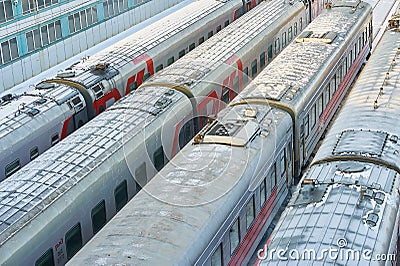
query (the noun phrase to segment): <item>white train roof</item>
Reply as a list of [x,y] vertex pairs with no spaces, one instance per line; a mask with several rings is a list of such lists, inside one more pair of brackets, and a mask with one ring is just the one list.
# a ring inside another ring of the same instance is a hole
[[[139,132],[146,123],[150,123],[157,118],[156,114],[163,112],[167,106],[179,100],[182,95],[178,93],[171,93],[167,90],[157,89],[159,90],[148,89],[135,94],[140,100],[136,100],[134,106],[125,98],[85,125],[81,129],[70,136],[38,157],[15,174],[0,183],[0,246],[14,233],[21,228],[43,210],[50,206],[52,202],[68,191],[72,187],[82,180],[108,157],[122,147],[129,139],[126,134]],[[159,100],[168,104],[162,105],[158,104]]]
[[[117,75],[120,69],[132,62],[132,60],[162,45],[167,47],[172,46],[177,39],[179,39],[179,34],[183,34],[186,31],[192,31],[193,25],[200,22],[203,18],[219,10],[223,11],[226,8],[243,3],[238,0],[228,0],[224,1],[214,0],[203,0],[196,1],[169,15],[143,29],[96,54],[84,59],[73,65],[66,71],[67,75],[66,79],[84,85],[87,89],[104,79],[109,79]],[[100,71],[94,70],[97,65],[104,69]],[[67,77],[70,72],[73,72],[75,76]],[[203,24],[208,23],[205,20]],[[175,35],[177,37],[170,38]],[[60,75],[64,74],[61,71]]]
[[[218,120],[208,128],[203,130],[205,142],[185,146],[105,227],[70,261],[70,265],[95,264],[113,264],[180,265],[193,265],[209,244],[209,242],[241,198],[247,199],[249,188],[263,165],[258,164],[259,156],[272,156],[277,132],[286,132],[291,126],[291,117],[281,110],[271,109],[265,105],[253,106],[239,105],[234,107],[229,107],[218,114]],[[225,145],[221,138],[240,137],[248,139],[255,135],[251,142],[246,142],[243,146]],[[230,137],[219,134],[221,125],[225,125]],[[207,137],[214,137],[215,144],[207,143]],[[247,130],[246,137],[242,136],[243,130]],[[272,158],[268,162],[272,164]]]
[[[371,10],[370,5],[363,2],[356,1],[336,2],[331,9],[323,10],[322,13],[311,22],[298,38],[280,53],[276,59],[272,62],[253,80],[251,84],[244,92],[242,98],[258,98],[269,99],[282,102],[294,107],[295,110],[300,110],[299,105],[304,103],[305,98],[311,98],[314,91],[311,86],[316,82],[315,77],[326,78],[321,74],[328,65],[328,60],[336,56],[340,53],[340,49],[348,38],[354,34],[355,23],[359,18],[369,15],[365,10]],[[355,6],[356,8],[354,12],[350,12]]]
[[210,39],[181,59],[174,63],[172,67],[167,68],[148,80],[145,86],[153,86],[152,83],[158,84],[165,83],[180,84],[190,89],[193,95],[200,94],[196,89],[199,83],[213,80],[212,75],[216,76],[221,75],[220,71],[214,71],[221,66],[225,71],[232,71],[233,67],[237,68],[234,64],[232,68],[226,67],[227,60],[231,59],[232,55],[240,56],[241,53],[248,52],[248,48],[251,43],[259,43],[265,36],[269,36],[278,28],[285,24],[287,19],[283,14],[294,14],[304,9],[304,5],[302,1],[297,1],[290,4],[283,1],[274,1],[270,2],[263,2],[256,8],[246,14]]
[[[373,258],[377,254],[387,254],[393,244],[393,236],[397,241],[397,235],[390,229],[397,226],[396,220],[399,198],[397,190],[399,183],[399,176],[395,171],[368,163],[340,162],[331,162],[314,166],[306,174],[302,184],[298,186],[275,229],[268,246],[268,259],[260,263],[271,265],[285,265],[305,262],[318,264],[353,265],[364,265],[371,263],[366,256]],[[276,252],[273,256],[271,250],[287,250],[280,255],[289,259],[287,260],[279,259]],[[337,261],[322,250],[335,250],[338,256]],[[360,259],[352,259],[351,255],[346,255],[349,249],[359,253]],[[317,255],[314,260],[308,259],[306,250],[311,250]],[[301,259],[304,253],[305,259]]]
[[[47,208],[52,201],[67,191],[77,182],[84,179],[93,169],[101,164],[103,160],[117,150],[122,148],[124,144],[128,139],[125,134],[129,131],[130,139],[141,131],[144,125],[156,120],[157,115],[172,107],[183,95],[163,86],[149,86],[144,89],[139,88],[136,92],[125,97],[61,142],[57,146],[50,149],[6,180],[0,183],[0,245],[12,234],[17,231],[43,209]],[[246,15],[244,22],[237,22],[230,25],[213,38],[203,43],[204,47],[231,47],[235,42],[231,36],[224,33],[227,28],[239,29],[239,25],[244,25],[253,19],[258,23],[251,24],[253,31],[242,26],[239,35],[235,35],[239,40],[245,36],[263,35],[265,25],[269,25],[273,22],[266,19],[266,15],[271,16],[271,20],[279,13],[285,12],[290,5],[283,7],[282,3],[263,3],[261,7],[254,10],[263,18],[262,22],[255,19],[250,15]],[[157,74],[152,80],[156,80],[156,76],[162,75],[173,76],[186,74],[192,77],[194,72],[200,69],[205,72],[211,71],[211,65],[198,65],[190,63],[191,59],[189,54]],[[204,48],[200,46],[190,53],[195,53],[195,58],[209,58],[217,68],[218,64],[220,57],[215,57],[214,50]],[[190,89],[194,90],[196,84],[193,84]],[[294,9],[300,8],[297,4]],[[270,9],[264,7],[274,7]],[[223,54],[227,57],[227,53]]]
[[71,99],[79,93],[76,90],[62,85],[55,89],[43,90],[32,90],[29,94],[11,95],[1,102],[0,103],[0,112],[1,116],[0,121],[0,139],[11,132],[15,132],[20,129],[24,130],[28,130],[26,126],[33,122],[36,116],[45,114],[51,110],[51,109],[60,105]]
[[388,29],[384,34],[379,44],[375,50],[346,100],[345,104],[341,110],[339,115],[326,137],[315,158],[314,162],[326,160],[333,160],[343,158],[354,158],[358,160],[374,160],[379,163],[383,163],[387,166],[400,171],[400,159],[399,155],[400,149],[400,115],[399,117],[400,108],[399,104],[400,100],[400,32],[396,29]]

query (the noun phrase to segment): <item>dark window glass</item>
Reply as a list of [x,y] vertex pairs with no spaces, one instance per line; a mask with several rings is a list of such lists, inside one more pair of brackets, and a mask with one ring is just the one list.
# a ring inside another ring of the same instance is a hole
[[170,64],[174,63],[174,57],[170,57],[172,58],[169,58],[167,62],[167,66],[172,65]]
[[116,209],[117,212],[123,208],[128,201],[127,185],[127,181],[125,179],[124,181],[120,183],[117,187],[114,192],[115,201],[115,205]]
[[229,24],[229,20],[227,20],[226,22],[225,20],[224,27],[227,27]]
[[260,55],[260,69],[262,69],[265,65],[265,52],[262,52]]
[[257,74],[257,60],[254,60],[252,64],[252,77],[254,78]]
[[179,58],[183,57],[185,54],[185,50],[181,50],[179,53]]
[[230,241],[230,247],[231,255],[233,254],[239,244],[240,240],[240,232],[239,221],[239,217],[235,222],[230,229],[229,235]]
[[65,237],[67,254],[67,259],[69,260],[70,259],[81,249],[82,245],[81,225],[78,223],[71,229],[66,233]]
[[213,35],[213,31],[210,31],[208,34],[208,38],[211,38]]
[[38,158],[39,152],[38,147],[35,147],[31,149],[30,152],[30,159],[32,160],[36,158],[37,156]]
[[249,229],[251,225],[254,220],[255,216],[255,212],[254,195],[247,204],[246,207],[246,228]]
[[199,45],[203,43],[204,41],[204,37],[200,37],[202,38],[199,38]]
[[5,167],[5,176],[8,177],[10,176],[21,168],[20,161],[18,158],[17,160],[16,160],[9,164]]
[[216,28],[216,32],[222,31],[221,30],[221,25],[220,25]]
[[54,264],[53,251],[51,247],[50,249],[45,252],[35,263],[35,266],[54,266]]
[[211,260],[211,265],[214,266],[221,266],[223,265],[222,260],[223,262],[222,244],[221,243],[213,254]]
[[143,81],[145,81],[150,77],[150,73],[148,72],[147,72],[144,74]]
[[156,67],[156,72],[157,72],[163,69],[163,65],[161,64]]
[[189,51],[192,51],[195,47],[195,43],[191,43],[193,44],[189,45]]
[[144,161],[135,171],[135,179],[138,187],[137,188],[137,193],[147,182],[146,164]]
[[59,142],[59,138],[58,134],[56,134],[52,136],[51,139],[51,144],[52,146],[58,143]]
[[157,149],[153,155],[153,157],[154,165],[157,171],[160,171],[164,165],[164,153],[162,145],[161,147]]
[[270,62],[271,61],[273,57],[273,53],[272,44],[268,47],[268,62]]
[[100,202],[92,209],[91,214],[92,224],[93,234],[96,234],[106,223],[106,212],[105,201],[103,200]]

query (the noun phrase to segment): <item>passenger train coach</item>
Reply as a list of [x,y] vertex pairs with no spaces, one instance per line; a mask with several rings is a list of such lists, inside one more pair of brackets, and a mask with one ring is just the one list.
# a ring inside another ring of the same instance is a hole
[[[242,265],[246,264],[287,194],[293,178],[293,172],[298,173],[303,161],[308,159],[309,153],[296,153],[301,127],[305,133],[304,121],[307,121],[307,139],[319,138],[329,122],[317,122],[332,115],[370,50],[371,40],[372,7],[368,4],[360,1],[334,3],[321,14],[250,83],[238,97],[211,122],[186,146],[70,261],[70,265],[104,264],[144,265]],[[311,150],[316,142],[305,139],[306,150]]]
[[400,7],[399,5],[386,30],[346,100],[339,114],[318,151],[310,167],[304,175],[270,238],[266,244],[259,264],[280,265],[309,263],[316,258],[319,264],[358,265],[397,265],[399,260],[400,179],[399,142],[400,130],[399,107],[400,95]]
[[[127,96],[85,125],[56,146],[50,149],[9,178],[0,183],[0,264],[39,264],[46,263],[63,264],[69,259],[118,211],[146,184],[183,145],[187,143],[204,123],[207,115],[214,114],[241,91],[250,79],[245,73],[253,77],[258,73],[302,30],[311,7],[299,1],[284,4],[281,0],[262,3],[184,57],[155,75],[133,93]],[[200,120],[193,115],[200,114]]]
[[188,5],[168,16],[92,56],[74,64],[67,69],[58,73],[56,77],[49,77],[35,86],[35,90],[27,90],[26,94],[14,95],[10,94],[3,96],[0,100],[0,180],[4,179],[41,154],[110,106],[123,96],[136,89],[143,81],[184,55],[225,27],[251,7],[256,5],[258,0],[252,1],[250,6],[246,6],[242,0],[219,1],[215,0],[201,0]]

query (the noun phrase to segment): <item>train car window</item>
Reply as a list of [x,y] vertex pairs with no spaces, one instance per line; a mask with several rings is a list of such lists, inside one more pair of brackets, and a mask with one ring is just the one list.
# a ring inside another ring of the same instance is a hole
[[228,104],[229,102],[229,88],[226,86],[224,86],[222,90],[222,99],[221,99],[224,103]]
[[330,97],[329,84],[328,85],[325,89],[325,93],[324,100],[325,98],[324,108],[327,106],[330,100]]
[[303,27],[303,21],[302,17],[300,17],[299,22],[299,30],[302,31]]
[[106,223],[106,211],[105,202],[106,201],[102,200],[92,209],[91,214],[92,224],[93,234],[96,234]]
[[338,71],[337,69],[336,78],[336,82],[338,88],[340,83],[341,83],[342,79],[342,69],[340,65]]
[[265,65],[265,52],[262,52],[260,55],[260,69],[262,69]]
[[145,81],[151,76],[149,72],[146,72],[143,77],[143,83]]
[[297,22],[295,22],[294,25],[294,30],[293,31],[295,36],[297,36]]
[[281,154],[280,162],[280,166],[281,176],[283,176],[286,172],[286,151],[284,148]]
[[230,245],[230,252],[232,256],[240,242],[240,233],[239,218],[237,218],[235,222],[230,229],[229,233]]
[[322,93],[318,99],[318,117],[322,114],[323,110],[323,95]]
[[200,38],[199,39],[199,45],[203,43],[204,41],[204,36]]
[[211,266],[222,266],[223,264],[223,257],[222,248],[222,244],[220,244],[213,254],[211,258]]
[[157,72],[163,69],[163,64],[161,64],[156,67],[156,72]]
[[53,146],[59,142],[59,135],[58,134],[54,134],[51,138],[51,146]]
[[248,67],[246,67],[243,72],[244,73],[243,77],[244,85],[248,83],[248,77],[249,79],[248,72]]
[[10,176],[21,168],[20,161],[21,160],[17,159],[16,160],[9,164],[5,167],[5,176],[8,177]]
[[351,50],[348,56],[348,63],[349,67],[348,65],[349,69],[350,67],[351,66],[353,61],[352,60],[352,50]]
[[344,71],[343,75],[345,76],[347,73],[347,57],[345,57],[343,63],[343,73]]
[[134,177],[136,182],[137,188],[137,192],[140,191],[143,186],[147,183],[147,179],[146,164],[144,161],[135,171],[135,175]]
[[160,171],[164,165],[164,155],[163,146],[162,146],[156,150],[153,155],[153,159],[154,165],[157,171]]
[[32,160],[38,157],[39,155],[39,150],[37,146],[33,148],[30,150],[30,160]]
[[137,89],[137,81],[132,82],[129,86],[129,88],[131,92]]
[[167,62],[167,66],[168,66],[174,63],[174,57],[172,57],[168,59]]
[[248,203],[247,202],[246,209],[246,226],[247,230],[249,229],[254,220],[255,216],[255,211],[254,196],[252,196],[252,197]]
[[330,95],[331,99],[333,98],[335,91],[336,87],[335,82],[336,84],[336,76],[335,74],[331,80],[330,85]]
[[236,94],[239,93],[239,80],[238,76],[235,76],[233,83],[233,89]]
[[269,45],[268,50],[268,62],[270,62],[271,61],[273,57],[273,52],[272,45],[273,44]]
[[181,50],[179,53],[179,58],[182,58],[185,54],[185,50]]
[[310,122],[311,128],[315,128],[314,127],[316,123],[316,105],[314,104],[311,111],[311,120]]
[[288,42],[290,42],[293,38],[293,30],[291,25],[288,30]]
[[225,20],[224,27],[227,27],[229,24],[229,20],[227,20],[226,22]]
[[252,63],[252,67],[251,65],[252,71],[252,77],[254,78],[257,74],[257,60],[255,59]]
[[278,37],[275,41],[275,55],[277,55],[280,51],[280,41]]
[[67,260],[71,259],[81,248],[82,246],[82,242],[81,227],[80,223],[78,223],[68,231],[65,236],[66,247],[67,255]]
[[309,134],[309,115],[307,114],[304,119],[304,124],[305,136],[306,138]]
[[276,163],[274,163],[271,174],[270,178],[271,180],[271,194],[272,192],[273,191],[275,187],[277,182],[275,181],[277,181],[276,178]]
[[362,48],[362,42],[361,37],[360,35],[358,42],[359,54],[361,52]]
[[260,206],[261,208],[264,204],[266,200],[266,179],[265,179],[261,182],[260,187]]
[[189,45],[189,51],[192,51],[195,47],[195,43],[193,43]]
[[357,43],[355,43],[354,47],[353,60],[353,64],[356,58],[358,53],[357,50]]
[[208,38],[211,38],[213,35],[213,31],[210,31],[208,34]]
[[127,185],[127,181],[125,179],[124,181],[120,183],[114,191],[115,204],[116,210],[117,212],[123,208],[128,201]]
[[56,265],[54,263],[53,251],[52,248],[50,248],[35,262],[35,266],[52,266]]
[[282,48],[284,48],[286,46],[287,40],[286,32],[283,32],[282,35]]
[[221,27],[222,28],[220,24],[218,27],[217,25],[216,32],[217,32],[221,31]]

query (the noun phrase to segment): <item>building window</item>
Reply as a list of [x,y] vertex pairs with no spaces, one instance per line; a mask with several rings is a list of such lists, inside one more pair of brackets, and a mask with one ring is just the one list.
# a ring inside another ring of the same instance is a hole
[[113,16],[117,15],[128,9],[128,0],[108,0],[103,2],[104,18],[106,19]]
[[0,1],[0,23],[2,23],[10,20],[14,18],[14,14],[13,12],[11,0],[3,0],[5,1]]
[[1,43],[0,56],[0,65],[7,63],[19,57],[18,47],[16,38],[11,38],[13,39],[10,39]]
[[31,52],[56,41],[62,38],[61,23],[60,19],[56,21],[43,26],[38,29],[33,30],[26,33],[26,38],[27,42],[28,52]]
[[77,32],[86,28],[92,25],[93,24],[98,22],[97,7],[98,6],[93,6],[91,7],[76,13],[69,16],[68,15],[69,27],[69,31],[71,34]]
[[58,3],[58,0],[22,0],[22,6],[23,14],[27,14],[50,6]]

